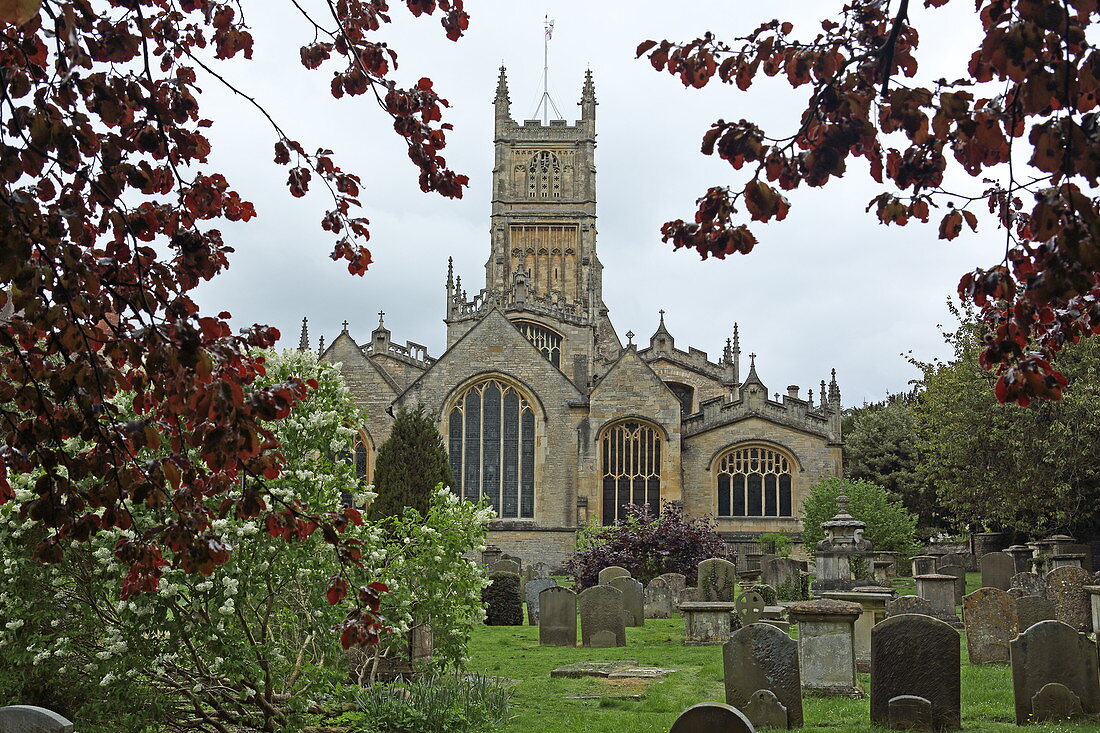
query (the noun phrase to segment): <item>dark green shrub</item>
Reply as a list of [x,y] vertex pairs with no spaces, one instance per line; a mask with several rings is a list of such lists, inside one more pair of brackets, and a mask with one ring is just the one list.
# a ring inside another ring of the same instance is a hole
[[490,584],[482,592],[482,599],[487,608],[486,624],[492,626],[514,626],[523,625],[522,596],[520,589],[520,576],[514,573],[502,572],[495,572],[490,575]]
[[370,507],[370,518],[377,520],[390,516],[401,516],[405,507],[411,507],[423,515],[427,513],[432,492],[439,483],[449,487],[454,483],[445,447],[436,426],[426,414],[422,405],[410,410],[398,410],[389,438],[380,447],[374,475],[374,490],[378,495]]

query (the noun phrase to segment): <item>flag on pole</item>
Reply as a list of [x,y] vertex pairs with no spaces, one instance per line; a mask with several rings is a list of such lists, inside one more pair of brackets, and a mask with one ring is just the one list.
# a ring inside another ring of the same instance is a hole
[[548,18],[545,22],[545,37],[548,41],[552,38],[552,34],[554,29],[554,20]]

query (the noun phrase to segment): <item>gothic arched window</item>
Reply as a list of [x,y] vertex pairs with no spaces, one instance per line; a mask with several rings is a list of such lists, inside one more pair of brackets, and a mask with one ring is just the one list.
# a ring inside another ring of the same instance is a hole
[[666,385],[673,393],[680,402],[682,414],[687,415],[692,413],[694,390],[692,386],[677,382],[665,382]]
[[371,467],[370,462],[372,447],[369,436],[363,431],[359,431],[354,440],[353,455],[356,476],[362,486],[370,483],[371,473]]
[[488,378],[465,389],[453,402],[448,415],[448,447],[456,494],[474,502],[484,497],[501,518],[534,518],[536,418],[530,402],[517,388],[499,378]]
[[513,323],[525,338],[530,342],[556,367],[560,369],[562,336],[557,332],[540,324],[528,321],[517,321]]
[[657,428],[649,424],[635,420],[626,420],[612,425],[605,430],[601,439],[601,466],[603,481],[603,524],[609,525],[626,516],[624,507],[628,504],[648,504],[653,512],[659,511],[661,479],[661,435]]
[[560,198],[562,179],[562,167],[560,161],[556,155],[549,151],[539,151],[532,156],[528,165],[527,177],[529,198]]
[[717,476],[717,515],[727,517],[793,517],[792,476],[791,468],[793,460],[779,451],[767,446],[751,445],[734,448],[721,455],[716,461],[715,471]]

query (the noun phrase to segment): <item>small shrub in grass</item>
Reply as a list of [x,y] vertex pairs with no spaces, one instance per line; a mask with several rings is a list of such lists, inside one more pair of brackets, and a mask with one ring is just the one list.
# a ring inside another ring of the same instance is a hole
[[373,686],[356,693],[356,701],[366,718],[354,729],[357,733],[486,733],[500,729],[506,721],[512,693],[510,689],[497,679],[475,675],[461,677],[451,676],[437,676],[414,682],[404,682]]

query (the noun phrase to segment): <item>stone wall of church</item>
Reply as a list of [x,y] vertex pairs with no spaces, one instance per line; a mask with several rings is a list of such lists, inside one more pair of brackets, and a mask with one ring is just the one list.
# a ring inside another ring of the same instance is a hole
[[576,547],[575,530],[571,528],[549,528],[536,531],[528,531],[512,529],[491,529],[488,533],[487,542],[500,548],[504,553],[520,557],[523,561],[525,567],[536,562],[545,562],[553,569],[559,569],[573,553]]
[[720,381],[688,369],[663,359],[659,359],[649,364],[663,381],[677,382],[693,387],[693,406],[691,412],[698,412],[700,403],[706,400],[726,395],[726,389]]
[[389,436],[393,420],[386,410],[398,395],[390,384],[362,353],[360,349],[347,333],[341,333],[320,358],[324,361],[340,364],[342,374],[355,401],[364,411],[364,424],[356,427],[365,428],[372,443],[368,466],[374,467],[378,449]]

